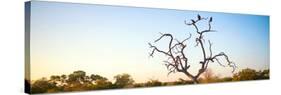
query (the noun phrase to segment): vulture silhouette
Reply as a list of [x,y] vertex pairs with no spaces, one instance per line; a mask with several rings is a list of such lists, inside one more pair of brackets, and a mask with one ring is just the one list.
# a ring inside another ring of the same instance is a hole
[[210,17],[209,22],[212,22],[212,17]]
[[201,20],[202,19],[200,15],[198,14],[197,16],[198,20]]

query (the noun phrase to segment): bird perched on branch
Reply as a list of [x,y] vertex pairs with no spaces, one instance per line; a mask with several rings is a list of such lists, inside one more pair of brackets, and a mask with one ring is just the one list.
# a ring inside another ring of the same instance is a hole
[[212,17],[210,17],[209,22],[212,22]]
[[199,20],[201,20],[202,19],[200,15],[198,13],[197,18]]

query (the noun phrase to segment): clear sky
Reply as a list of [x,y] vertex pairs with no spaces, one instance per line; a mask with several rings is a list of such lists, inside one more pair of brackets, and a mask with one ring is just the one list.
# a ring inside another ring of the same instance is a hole
[[[224,52],[228,54],[232,61],[236,63],[238,67],[237,71],[244,68],[265,69],[269,69],[269,17],[267,16],[220,13],[176,10],[144,8],[127,7],[81,4],[61,3],[33,1],[31,5],[31,78],[32,80],[53,75],[69,74],[77,70],[82,70],[89,74],[98,74],[106,77],[112,80],[114,75],[125,73],[132,75],[136,82],[142,82],[151,79],[157,79],[161,81],[173,81],[179,78],[188,78],[180,73],[167,75],[168,72],[162,62],[165,58],[160,54],[156,54],[156,57],[150,58],[148,53],[152,50],[148,47],[148,42],[152,42],[160,36],[159,32],[173,34],[176,38],[181,39],[187,37],[189,32],[193,34],[193,38],[189,40],[190,44],[188,48],[188,56],[191,63],[191,72],[197,71],[198,62],[201,57],[201,53],[198,48],[194,48],[195,43],[195,33],[194,28],[184,24],[184,20],[195,18],[197,14],[207,17],[211,16],[214,18],[213,23],[213,29],[219,32],[206,34],[205,39],[210,39],[213,44],[213,49],[214,53]],[[224,76],[230,76],[232,69],[221,67],[216,63],[211,63],[211,69],[217,74]],[[158,44],[158,46],[165,49],[165,39]]]

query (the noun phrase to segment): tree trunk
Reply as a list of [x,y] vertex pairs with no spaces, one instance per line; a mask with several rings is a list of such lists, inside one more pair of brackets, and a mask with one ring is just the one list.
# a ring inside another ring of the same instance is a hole
[[185,71],[182,72],[185,74],[190,80],[191,78],[194,84],[198,84],[200,82],[198,81],[196,76],[192,76],[192,75]]
[[193,78],[193,83],[195,84],[199,84],[199,80],[198,82],[197,78]]

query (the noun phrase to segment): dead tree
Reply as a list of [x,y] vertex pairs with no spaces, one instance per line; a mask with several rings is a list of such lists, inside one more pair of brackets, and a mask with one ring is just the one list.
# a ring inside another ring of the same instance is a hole
[[[205,41],[203,37],[204,36],[208,33],[213,32],[216,30],[212,30],[212,28],[211,24],[213,20],[213,18],[212,17],[206,18],[204,18],[199,15],[198,14],[196,19],[191,19],[191,22],[184,21],[184,23],[188,26],[193,26],[196,30],[196,43],[195,47],[200,47],[202,52],[203,58],[198,62],[201,68],[200,68],[196,74],[191,74],[189,71],[190,65],[189,60],[185,51],[187,47],[187,46],[186,42],[191,38],[191,34],[185,39],[181,41],[178,40],[174,38],[172,34],[166,33],[165,34],[159,33],[162,35],[161,36],[153,42],[155,43],[164,38],[168,38],[170,39],[168,45],[168,50],[162,50],[155,46],[150,43],[149,44],[150,48],[152,48],[152,53],[151,51],[150,55],[152,58],[156,51],[157,52],[161,53],[167,56],[167,60],[163,61],[168,71],[168,76],[170,73],[181,72],[185,74],[185,75],[191,79],[192,79],[195,84],[199,83],[198,79],[203,72],[205,72],[208,67],[209,63],[212,63],[217,62],[221,66],[225,67],[228,66],[233,68],[232,72],[234,72],[236,67],[235,63],[231,61],[230,60],[228,56],[223,52],[214,55],[212,49],[212,44],[210,40],[208,40],[208,43],[209,47],[205,47]],[[198,29],[197,23],[201,21],[207,21],[208,25],[207,29],[202,30],[202,31]],[[220,62],[219,58],[223,58],[226,60],[227,64],[225,64],[225,65]],[[209,53],[206,52],[208,49]]]

